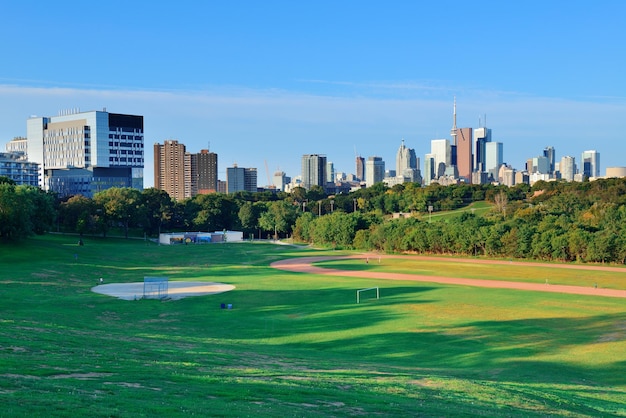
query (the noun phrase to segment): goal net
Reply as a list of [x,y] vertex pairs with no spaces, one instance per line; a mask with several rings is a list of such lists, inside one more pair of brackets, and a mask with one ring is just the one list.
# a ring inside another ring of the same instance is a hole
[[356,291],[356,302],[358,305],[361,301],[362,293],[367,292],[373,293],[375,290],[375,298],[378,299],[380,298],[379,287],[371,287],[373,288],[360,289]]
[[168,277],[144,277],[144,282],[143,297],[146,299],[163,299],[168,297]]

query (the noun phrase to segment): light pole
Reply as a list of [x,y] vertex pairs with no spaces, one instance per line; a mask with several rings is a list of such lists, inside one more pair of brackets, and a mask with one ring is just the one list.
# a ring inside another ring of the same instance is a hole
[[331,211],[332,214],[334,210],[334,201],[332,198],[330,201]]

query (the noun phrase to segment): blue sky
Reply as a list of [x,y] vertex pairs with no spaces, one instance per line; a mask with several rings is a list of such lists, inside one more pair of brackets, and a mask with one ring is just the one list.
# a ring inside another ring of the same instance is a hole
[[407,1],[316,1],[210,2],[109,1],[105,3],[70,1],[49,2],[25,1],[0,4],[0,150],[12,137],[25,135],[28,116],[55,116],[61,109],[101,110],[144,115],[146,151],[145,187],[152,186],[152,143],[178,138],[192,153],[208,147],[219,155],[219,178],[224,179],[227,166],[258,167],[260,186],[267,183],[265,162],[271,172],[280,169],[292,176],[299,175],[301,154],[324,153],[339,171],[353,172],[355,150],[364,157],[379,155],[391,169],[402,138],[421,158],[430,151],[430,139],[450,137],[453,97],[457,97],[457,125],[476,127],[485,114],[494,139],[504,143],[504,160],[520,170],[527,159],[541,154],[546,146],[555,146],[557,160],[568,154],[579,160],[583,150],[594,149],[600,152],[602,175],[607,166],[626,166],[626,60],[623,29],[626,1],[429,2]]

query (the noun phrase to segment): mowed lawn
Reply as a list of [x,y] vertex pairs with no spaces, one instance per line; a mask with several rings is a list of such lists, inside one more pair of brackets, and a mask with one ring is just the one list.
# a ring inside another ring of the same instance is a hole
[[[626,416],[626,299],[582,296],[313,275],[274,270],[269,263],[288,257],[341,254],[262,243],[237,243],[194,246],[160,246],[140,240],[86,239],[83,247],[76,246],[76,237],[48,236],[0,246],[0,416],[333,416],[474,416]],[[101,276],[106,283],[142,281],[144,276],[167,276],[172,280],[215,281],[236,285],[234,292],[172,301],[124,301],[91,292]],[[380,286],[381,300],[364,293],[362,304],[355,304],[355,289]],[[233,310],[220,309],[221,302],[233,304]]]

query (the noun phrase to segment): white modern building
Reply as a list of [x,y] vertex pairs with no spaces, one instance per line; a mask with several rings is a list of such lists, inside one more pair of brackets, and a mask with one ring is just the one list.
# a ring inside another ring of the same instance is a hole
[[446,139],[436,139],[431,141],[431,150],[430,154],[434,155],[434,166],[435,176],[438,177],[445,173],[445,168],[451,165],[452,160],[451,155],[451,149],[450,140]]
[[365,169],[366,183],[366,187],[370,187],[379,182],[382,182],[385,176],[385,164],[381,157],[376,156],[372,156],[367,158]]
[[143,116],[109,113],[105,110],[82,112],[75,110],[66,112],[54,117],[32,117],[27,120],[27,146],[28,160],[39,164],[40,188],[56,192],[61,196],[81,194],[90,198],[99,191],[114,187],[130,187],[143,190],[144,146],[144,135]]
[[279,191],[285,191],[287,185],[291,182],[291,178],[287,176],[285,172],[283,171],[278,171],[274,173],[273,178],[272,185]]
[[532,160],[531,174],[535,173],[544,174],[550,174],[550,163],[548,158],[542,155],[542,156],[533,157]]
[[565,156],[561,158],[559,166],[559,170],[561,178],[569,182],[573,181],[575,176],[576,172],[575,158],[570,156]]
[[494,180],[498,180],[498,171],[500,167],[503,163],[503,143],[499,142],[486,142],[485,145],[485,162],[484,171],[488,173]]
[[21,137],[15,137],[5,145],[6,151],[10,153],[20,153],[27,154],[27,138]]
[[431,180],[435,178],[435,154],[426,154],[424,158],[424,169],[423,182],[425,186],[430,186]]
[[335,181],[335,171],[333,162],[328,161],[326,164],[326,183],[334,183]]
[[552,181],[554,180],[551,175],[552,174],[546,173],[542,173],[537,172],[529,174],[529,184],[532,185],[537,182],[540,181]]
[[474,170],[480,172],[486,171],[485,167],[486,165],[486,144],[491,142],[491,129],[484,127],[479,127],[481,128],[474,129],[473,132],[475,147],[475,151]]
[[593,178],[600,177],[600,155],[598,151],[593,150],[583,151],[582,155],[580,169],[581,173],[584,177]]
[[544,156],[548,159],[549,165],[549,174],[553,175],[555,172],[556,167],[555,156],[556,155],[555,148],[551,146],[547,146],[549,147],[544,148],[543,155]]
[[10,152],[4,153],[0,152],[0,177],[7,177],[14,181],[19,185],[27,185],[37,187],[39,186],[39,165],[33,162],[27,161],[25,154],[22,152]]

